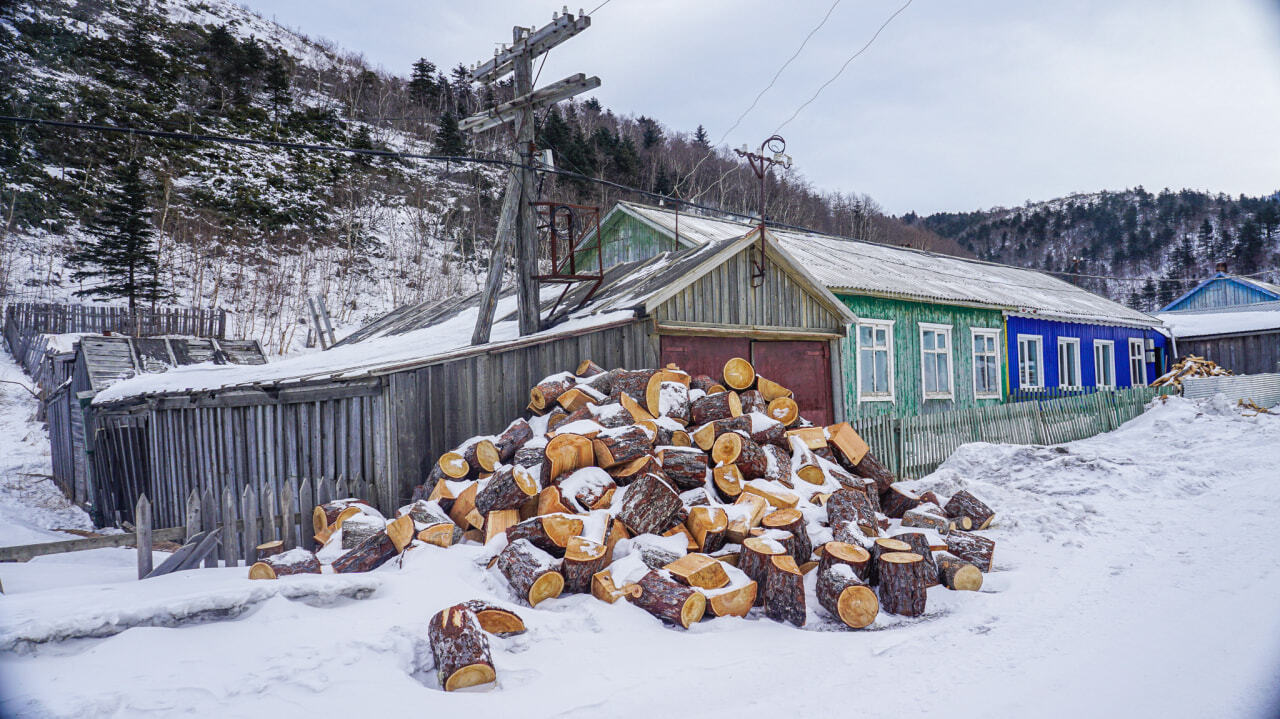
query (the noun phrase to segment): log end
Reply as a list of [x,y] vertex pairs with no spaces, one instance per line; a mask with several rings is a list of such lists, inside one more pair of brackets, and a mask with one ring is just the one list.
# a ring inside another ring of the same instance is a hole
[[482,629],[487,632],[501,636],[523,633],[526,629],[525,625],[521,618],[513,612],[497,608],[490,608],[479,611],[476,615]]
[[743,358],[735,357],[726,362],[723,369],[723,375],[726,385],[735,390],[744,390],[750,388],[755,381],[755,371],[750,362]]
[[451,691],[493,682],[496,682],[496,673],[491,665],[478,663],[462,667],[449,676],[444,685],[445,691]]
[[530,606],[535,607],[542,601],[560,596],[564,587],[564,578],[562,574],[556,571],[549,571],[538,577],[533,583],[529,590],[527,599]]
[[259,561],[250,566],[248,578],[252,580],[263,579],[276,579],[277,575],[271,565],[265,562]]
[[975,566],[969,564],[958,569],[955,573],[953,580],[953,589],[959,591],[978,591],[981,587],[983,583],[983,576],[981,571]]
[[712,596],[708,600],[708,604],[713,614],[718,617],[729,616],[746,617],[756,602],[758,590],[758,584],[754,581],[750,581],[741,587]]
[[493,442],[487,439],[478,441],[474,449],[476,458],[481,470],[488,472],[492,472],[500,462],[500,454]]
[[443,474],[451,479],[461,479],[466,477],[470,473],[470,468],[465,458],[460,454],[456,452],[447,452],[442,454],[437,463],[439,468]]
[[879,611],[879,601],[874,591],[867,586],[851,586],[844,589],[837,601],[839,619],[848,626],[852,628],[863,628],[871,624],[875,619]]
[[682,626],[687,629],[693,624],[701,620],[705,613],[707,604],[706,596],[699,592],[695,592],[691,593],[682,606],[680,612],[680,621]]
[[789,397],[778,397],[769,403],[767,409],[767,413],[769,417],[788,426],[795,422],[799,416],[799,408],[797,402],[793,399]]

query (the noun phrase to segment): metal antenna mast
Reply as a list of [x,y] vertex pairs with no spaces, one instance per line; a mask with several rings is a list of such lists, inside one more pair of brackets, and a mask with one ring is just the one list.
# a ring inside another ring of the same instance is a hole
[[477,133],[515,122],[516,148],[513,158],[523,166],[513,170],[508,181],[501,211],[487,280],[472,340],[474,345],[488,342],[506,258],[513,243],[516,249],[520,335],[539,332],[538,240],[536,230],[536,174],[534,169],[535,145],[534,111],[600,86],[599,78],[576,74],[538,90],[533,89],[532,66],[534,60],[590,26],[590,17],[580,10],[576,18],[566,8],[559,14],[553,14],[552,23],[537,29],[517,26],[513,28],[513,42],[488,61],[473,67],[470,72],[471,81],[488,84],[513,74],[515,95],[512,100],[469,117],[459,123],[461,129]]
[[759,287],[763,284],[765,272],[766,179],[770,169],[775,166],[781,166],[785,169],[790,169],[793,159],[785,153],[786,143],[784,138],[776,134],[763,141],[758,153],[750,152],[745,144],[734,152],[741,157],[745,157],[759,181],[759,243],[752,260],[753,266],[751,287]]

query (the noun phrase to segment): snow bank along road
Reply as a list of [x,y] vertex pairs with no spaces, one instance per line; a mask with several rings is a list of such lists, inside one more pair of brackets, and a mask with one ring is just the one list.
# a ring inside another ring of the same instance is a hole
[[[801,631],[765,620],[722,618],[675,631],[626,603],[607,605],[585,595],[568,596],[519,610],[531,631],[492,643],[498,686],[447,694],[435,687],[425,624],[439,608],[468,598],[514,601],[501,578],[482,569],[483,548],[419,549],[367,576],[294,577],[274,583],[248,581],[245,568],[198,570],[141,582],[128,580],[129,550],[101,550],[79,560],[61,555],[0,568],[5,585],[16,589],[0,602],[0,713],[43,716],[372,716],[410,711],[477,716],[647,717],[690,712],[711,716],[747,711],[806,717],[954,715],[1062,717],[1095,716],[1227,717],[1276,715],[1280,669],[1280,554],[1270,549],[1280,518],[1280,416],[1245,417],[1228,406],[1172,399],[1110,434],[1058,447],[970,444],[934,474],[914,484],[948,493],[967,487],[998,510],[996,568],[979,594],[930,589],[928,616],[916,621],[881,620],[865,631]],[[88,561],[103,567],[86,581],[103,584],[67,586]],[[810,629],[835,629],[811,599]]]

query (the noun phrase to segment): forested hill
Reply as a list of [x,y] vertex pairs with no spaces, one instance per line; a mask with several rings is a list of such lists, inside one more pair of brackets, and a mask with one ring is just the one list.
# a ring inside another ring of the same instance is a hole
[[[340,323],[354,323],[402,303],[475,288],[487,264],[502,188],[502,172],[497,169],[87,132],[0,123],[0,301],[66,299],[75,291],[105,291],[103,280],[81,278],[99,235],[114,217],[144,239],[158,299],[232,309],[234,333],[261,338],[273,350],[296,345],[306,295],[321,293]],[[512,141],[505,127],[474,138],[457,132],[457,119],[510,98],[510,84],[481,87],[468,82],[463,67],[445,69],[428,57],[395,74],[375,70],[358,55],[280,26],[226,0],[13,0],[0,4],[0,114],[175,131],[414,152],[503,158]],[[620,115],[588,97],[547,114],[538,131],[539,145],[553,149],[557,167],[742,213],[756,211],[755,177],[725,149],[711,150],[703,128],[669,128],[655,118]],[[770,187],[770,218],[838,234],[967,255],[956,243],[884,215],[866,194],[819,192],[794,172]],[[609,206],[618,199],[653,200],[588,183],[547,177],[541,186],[545,196]]]
[[1140,187],[1130,190],[1075,195],[1016,208],[963,213],[942,213],[921,217],[909,213],[902,220],[951,238],[982,259],[1079,275],[1145,278],[1145,281],[1122,281],[1063,275],[1071,281],[1142,310],[1156,310],[1195,285],[1195,280],[1212,274],[1218,262],[1226,262],[1231,273],[1248,275],[1261,272],[1264,279],[1280,281],[1280,193],[1262,197],[1233,197],[1190,190],[1150,192]]

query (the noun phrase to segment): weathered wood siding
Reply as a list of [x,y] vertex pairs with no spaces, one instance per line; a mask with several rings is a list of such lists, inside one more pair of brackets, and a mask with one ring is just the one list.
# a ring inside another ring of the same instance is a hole
[[1226,277],[1222,277],[1210,281],[1162,309],[1162,312],[1172,311],[1223,308],[1256,303],[1277,301],[1276,297],[1260,289]]
[[765,277],[760,287],[752,287],[752,247],[747,247],[662,304],[652,315],[660,322],[686,322],[708,324],[723,328],[744,327],[766,327],[779,330],[792,329],[833,333],[843,333],[842,321],[837,315],[769,258],[765,259]]
[[[666,251],[680,249],[671,237],[622,212],[615,212],[605,218],[601,224],[601,233],[604,238],[604,259],[603,266],[607,268],[620,263],[646,259]],[[576,259],[579,267],[593,267],[595,260],[595,249],[580,252]],[[585,243],[594,246],[594,237],[588,237]]]
[[[1004,320],[1001,311],[967,307],[924,303],[857,295],[838,294],[839,298],[860,318],[893,321],[893,385],[894,401],[858,401],[859,365],[856,326],[842,339],[844,399],[848,417],[872,416],[886,414],[925,413],[998,404],[1002,399],[975,399],[974,393],[972,328],[1001,329],[998,347],[1002,351],[1006,340],[1003,330]],[[923,399],[920,323],[952,325],[952,369],[953,400]],[[1007,378],[1008,369],[1002,357],[1001,378]],[[1002,381],[1002,395],[1008,381]]]
[[1208,358],[1237,374],[1255,374],[1280,372],[1280,330],[1215,338],[1201,338],[1179,339],[1177,345],[1180,356],[1196,355]]

